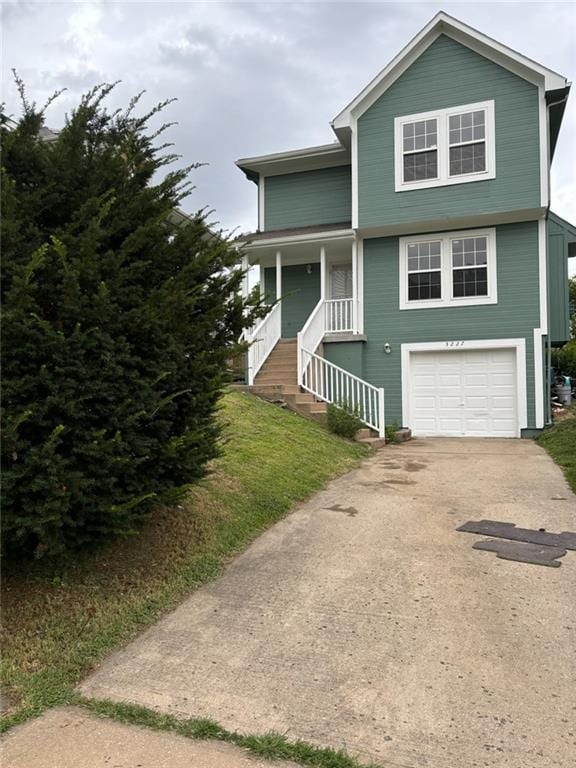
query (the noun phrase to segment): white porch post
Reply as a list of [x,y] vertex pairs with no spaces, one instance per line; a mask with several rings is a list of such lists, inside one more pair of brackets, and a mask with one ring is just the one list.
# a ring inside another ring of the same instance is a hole
[[321,246],[320,251],[320,297],[323,302],[326,298],[326,250],[324,246]]
[[352,244],[352,291],[353,295],[352,314],[352,327],[353,333],[358,333],[358,245],[355,239]]
[[249,291],[249,277],[248,273],[249,267],[249,259],[248,255],[242,255],[242,270],[244,271],[244,275],[242,281],[242,294],[243,298],[247,298]]
[[[276,251],[276,301],[281,300],[282,292],[282,255],[281,251]],[[279,306],[280,320],[280,328],[281,326],[281,320],[282,306],[281,301]]]

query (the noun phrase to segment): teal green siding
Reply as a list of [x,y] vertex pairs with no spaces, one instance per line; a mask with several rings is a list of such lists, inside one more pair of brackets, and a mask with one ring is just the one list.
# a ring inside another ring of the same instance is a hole
[[[320,298],[320,269],[318,263],[313,263],[311,275],[307,271],[307,265],[298,265],[282,267],[282,338],[294,338],[304,325]],[[265,294],[270,301],[274,301],[276,297],[276,268],[264,268],[264,286]]]
[[576,242],[576,233],[573,228],[565,226],[561,219],[551,215],[547,222],[548,266],[548,290],[549,330],[550,340],[553,345],[561,345],[570,339],[569,303],[568,262],[569,242]]
[[332,342],[323,344],[323,356],[331,362],[349,372],[361,378],[363,377],[364,363],[364,342],[358,342]]
[[[461,216],[536,208],[540,205],[538,92],[536,87],[442,34],[358,120],[359,227],[373,227],[417,221],[430,221]],[[426,189],[395,192],[394,169],[394,118],[398,117],[489,100],[495,101],[496,155],[496,179]]]
[[265,198],[264,212],[265,222],[265,230],[272,230],[326,224],[351,222],[351,169],[348,165],[330,168],[266,177],[264,182]]
[[[523,337],[526,341],[528,409],[528,427],[534,427],[534,380],[533,329],[539,326],[538,258],[538,231],[536,222],[497,226],[497,279],[498,301],[496,305],[405,310],[399,310],[399,243],[397,237],[370,239],[364,240],[364,315],[366,340],[364,354],[363,377],[376,386],[385,388],[386,408],[386,423],[402,422],[401,385],[401,344],[432,341],[513,338]],[[391,346],[391,353],[386,355],[382,349],[387,341]]]

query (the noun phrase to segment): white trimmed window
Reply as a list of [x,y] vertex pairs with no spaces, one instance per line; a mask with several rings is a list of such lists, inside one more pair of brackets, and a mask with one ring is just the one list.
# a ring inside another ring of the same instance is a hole
[[495,152],[494,101],[489,101],[464,106],[395,118],[395,187],[397,191],[449,185],[495,178]]
[[496,266],[496,237],[494,228],[482,230],[445,233],[437,235],[422,235],[400,238],[400,309],[405,309],[479,305],[497,303]]
[[438,168],[437,119],[433,119],[403,123],[402,129],[403,178],[410,181],[419,181],[437,178]]

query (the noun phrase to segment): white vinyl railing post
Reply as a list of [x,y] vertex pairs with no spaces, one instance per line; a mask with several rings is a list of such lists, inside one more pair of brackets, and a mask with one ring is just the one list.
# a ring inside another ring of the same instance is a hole
[[352,244],[352,290],[353,302],[351,308],[352,313],[351,322],[352,330],[355,334],[358,330],[357,309],[358,283],[358,244],[355,239]]
[[379,437],[384,439],[385,435],[385,410],[384,389],[379,387],[378,394],[378,407]]

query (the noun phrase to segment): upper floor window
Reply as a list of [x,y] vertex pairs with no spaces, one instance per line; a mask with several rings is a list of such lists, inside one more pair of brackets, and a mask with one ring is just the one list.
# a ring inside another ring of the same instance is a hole
[[438,165],[437,132],[437,119],[425,120],[427,121],[408,122],[403,125],[403,170],[404,178],[408,181],[416,181],[437,178]]
[[400,238],[400,309],[491,304],[497,302],[496,270],[496,242],[494,229],[445,233],[437,235],[419,235]]
[[490,101],[460,107],[396,118],[395,123],[395,187],[397,191],[447,185],[495,178],[494,102]]

